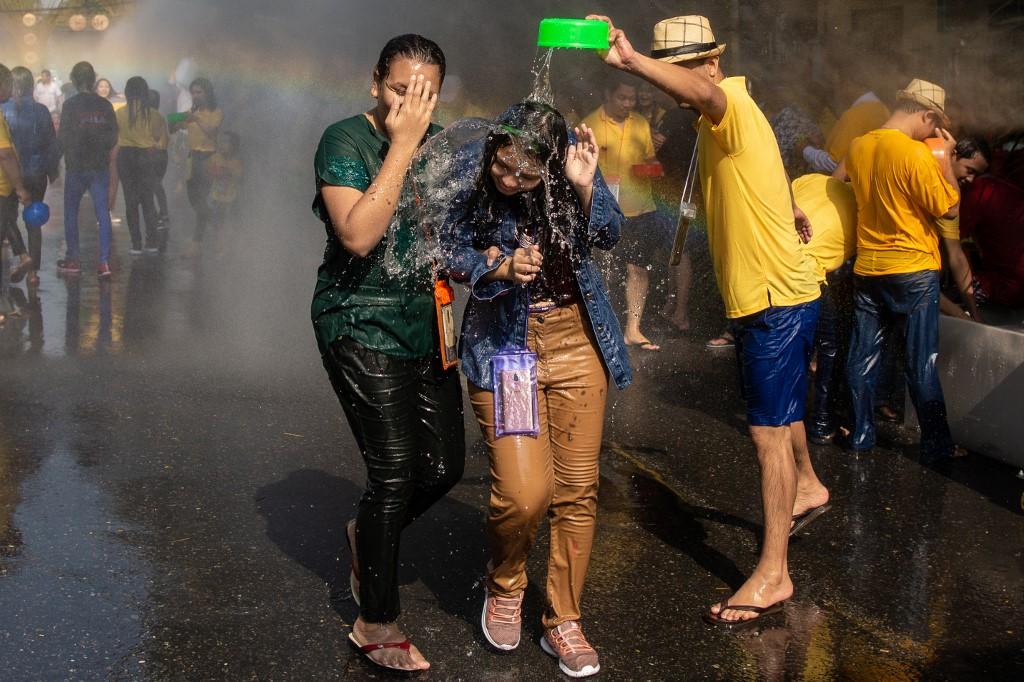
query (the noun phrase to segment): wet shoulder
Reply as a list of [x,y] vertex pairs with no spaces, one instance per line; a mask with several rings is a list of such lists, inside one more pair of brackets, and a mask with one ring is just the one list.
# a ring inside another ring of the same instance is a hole
[[372,134],[368,129],[369,123],[362,114],[330,124],[325,130],[320,139],[318,151],[332,155],[336,155],[345,151],[350,151],[354,148],[367,143],[372,139]]

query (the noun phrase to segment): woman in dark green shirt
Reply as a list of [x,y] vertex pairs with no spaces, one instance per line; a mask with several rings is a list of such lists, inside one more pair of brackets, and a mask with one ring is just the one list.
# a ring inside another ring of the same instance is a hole
[[465,455],[461,388],[457,371],[441,369],[433,294],[433,270],[416,259],[415,240],[422,238],[415,222],[399,221],[390,229],[412,159],[424,139],[440,129],[429,122],[444,77],[445,57],[436,43],[414,34],[394,38],[385,45],[373,74],[371,93],[377,100],[375,109],[327,127],[314,157],[317,189],[313,210],[326,226],[327,244],[312,303],[312,319],[323,361],[367,466],[367,485],[354,520],[345,528],[353,554],[351,584],[360,612],[349,638],[370,660],[384,667],[406,670],[426,669],[429,664],[395,624],[400,612],[397,578],[399,538],[403,528],[437,501],[461,478]]

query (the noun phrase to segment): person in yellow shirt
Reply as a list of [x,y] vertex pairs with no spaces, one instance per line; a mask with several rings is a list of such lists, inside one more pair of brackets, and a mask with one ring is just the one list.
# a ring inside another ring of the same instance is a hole
[[[31,196],[22,181],[19,161],[6,119],[0,111],[0,204],[6,207],[11,204],[6,198],[16,194],[21,204],[26,205],[31,202]],[[12,72],[4,65],[0,63],[0,105],[10,99],[13,90],[14,80]],[[8,215],[9,211],[5,209],[0,219],[4,224],[0,226],[0,237],[6,232],[9,224],[17,219],[17,203],[13,203],[13,215]],[[0,325],[5,321],[12,308],[5,299],[0,299]],[[0,282],[3,278],[3,259],[0,255]]]
[[837,87],[840,102],[848,102],[855,96],[850,106],[842,113],[829,132],[825,141],[824,149],[809,145],[802,150],[804,160],[812,170],[827,173],[833,173],[837,165],[843,161],[853,139],[879,127],[888,119],[890,112],[887,106],[868,86],[869,67],[862,63],[858,63],[839,68]]
[[703,615],[708,623],[730,627],[755,621],[778,611],[793,592],[787,558],[789,536],[828,509],[829,492],[818,479],[811,465],[803,423],[808,375],[820,294],[814,263],[800,242],[810,239],[810,226],[804,213],[794,205],[779,148],[767,119],[748,93],[745,78],[726,78],[718,60],[726,46],[717,42],[705,16],[676,17],[656,24],[650,58],[635,51],[623,31],[615,28],[607,17],[591,16],[609,23],[610,49],[602,55],[607,64],[644,78],[673,97],[679,104],[699,110],[698,165],[706,208],[710,249],[717,278],[737,344],[750,432],[758,454],[765,531],[760,558],[751,576],[729,598],[709,607]]
[[[921,428],[921,459],[925,464],[950,459],[956,452],[947,421],[944,398],[937,370],[940,254],[936,218],[956,219],[960,210],[957,183],[950,161],[956,142],[945,129],[950,124],[944,110],[946,92],[936,85],[916,78],[899,94],[895,110],[883,127],[853,140],[845,164],[858,204],[855,313],[856,319],[847,366],[853,401],[854,428],[848,446],[855,451],[867,451],[875,447],[874,400],[881,349],[886,335],[905,328],[906,379]],[[945,159],[938,162],[922,140],[939,134],[945,149]]]
[[804,248],[817,265],[818,278],[822,281],[821,307],[815,335],[816,366],[807,436],[812,443],[825,444],[832,442],[840,425],[847,419],[849,411],[849,392],[846,380],[845,366],[853,324],[853,290],[852,273],[856,247],[857,206],[852,188],[846,183],[822,174],[809,174],[796,179],[792,184],[794,200],[806,214],[813,227],[813,236]]
[[[222,130],[218,135],[216,152],[209,161],[207,170],[212,180],[210,196],[211,224],[218,233],[223,233],[223,229],[233,217],[238,200],[243,172],[243,164],[240,156],[240,140],[236,133]],[[225,235],[221,234],[220,241],[222,245],[226,242]]]
[[[166,247],[166,232],[169,221],[169,217],[167,196],[163,184],[163,180],[166,174],[168,163],[169,130],[166,124],[162,129],[162,133],[150,155],[150,160],[152,164],[151,172],[157,215],[158,232],[162,232],[161,243],[161,249]],[[149,95],[149,102],[151,110],[160,112],[161,98],[159,91],[150,88]]]
[[190,85],[193,106],[185,123],[175,124],[175,129],[183,128],[187,132],[189,151],[189,168],[187,184],[187,192],[190,204],[197,215],[192,251],[198,252],[198,245],[202,240],[210,217],[209,208],[209,196],[212,184],[207,169],[207,163],[216,150],[217,134],[223,122],[223,113],[219,107],[212,83],[208,79],[201,77],[195,79]]
[[[974,277],[969,260],[963,249],[960,232],[960,217],[952,220],[938,219],[937,223],[942,241],[942,250],[944,258],[944,265],[950,273],[960,296],[961,305],[953,301],[944,294],[940,295],[940,313],[962,319],[981,322],[982,318],[977,304]],[[953,173],[958,183],[958,187],[962,192],[978,177],[988,170],[992,154],[990,147],[982,138],[967,137],[958,140],[952,161]]]
[[126,106],[115,111],[118,127],[118,144],[114,151],[118,176],[124,189],[125,210],[132,244],[130,250],[131,255],[143,254],[143,238],[140,223],[140,208],[145,225],[145,252],[155,254],[159,252],[158,217],[154,203],[154,169],[152,158],[160,141],[167,137],[167,126],[164,117],[150,106],[149,85],[142,77],[134,76],[127,81],[125,86]]
[[605,85],[603,104],[582,121],[593,131],[600,150],[599,163],[601,172],[626,219],[617,251],[626,262],[626,282],[625,295],[627,310],[624,338],[627,346],[636,346],[645,351],[660,351],[660,346],[652,342],[640,328],[649,289],[650,271],[656,251],[670,242],[669,226],[662,216],[657,213],[650,178],[634,172],[634,166],[656,161],[650,123],[635,110],[638,97],[637,81],[615,73]]

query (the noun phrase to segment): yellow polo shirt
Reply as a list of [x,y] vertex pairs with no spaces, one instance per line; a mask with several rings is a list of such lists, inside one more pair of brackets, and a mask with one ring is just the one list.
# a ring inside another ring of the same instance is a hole
[[220,109],[210,110],[203,109],[191,113],[207,127],[211,129],[213,134],[207,134],[196,122],[188,122],[186,126],[189,147],[190,151],[207,152],[216,152],[216,132],[223,123],[223,113]]
[[826,141],[825,149],[833,160],[839,163],[846,157],[852,140],[871,131],[881,127],[889,118],[891,112],[885,104],[876,100],[871,100],[856,105],[844,112],[833,128]]
[[[0,111],[0,149],[14,149],[9,128],[5,118]],[[8,197],[14,190],[13,184],[4,171],[0,166],[0,197]]]
[[939,235],[935,220],[948,212],[960,200],[957,190],[946,181],[937,162],[926,145],[897,130],[879,129],[855,139],[851,144],[846,164],[858,205],[856,274],[870,276],[900,274],[940,269]]
[[164,148],[166,148],[167,126],[164,117],[157,111],[150,109],[147,117],[138,116],[133,127],[130,122],[129,109],[125,107],[116,111],[115,115],[118,126],[118,145],[122,147],[130,147],[148,149],[155,147],[159,148],[160,140],[164,141]]
[[818,279],[823,282],[827,274],[838,269],[856,253],[857,206],[852,188],[846,183],[822,174],[809,174],[796,179],[792,184],[794,202],[804,211],[812,225],[813,237],[803,248],[816,262]]
[[610,186],[618,183],[619,189],[618,203],[625,217],[633,217],[654,211],[656,207],[653,197],[651,178],[633,176],[632,165],[645,163],[656,158],[649,124],[645,118],[635,112],[630,112],[625,121],[620,124],[609,118],[602,106],[585,118],[583,122],[593,130],[599,150],[599,166],[602,174]]
[[737,318],[753,314],[772,306],[790,306],[814,301],[821,295],[813,260],[805,252],[795,229],[790,190],[777,142],[769,122],[747,91],[745,77],[731,77],[718,84],[727,98],[726,112],[719,124],[714,125],[704,117],[700,118],[698,140],[699,170],[705,202],[710,251],[728,318]]

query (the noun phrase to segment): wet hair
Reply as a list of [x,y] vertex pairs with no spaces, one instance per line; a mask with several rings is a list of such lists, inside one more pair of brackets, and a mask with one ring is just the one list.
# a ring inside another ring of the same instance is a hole
[[93,92],[96,92],[101,82],[107,83],[109,90],[109,94],[107,95],[107,99],[110,99],[118,95],[118,93],[110,81],[106,78],[100,78],[96,80],[92,88]]
[[433,41],[417,34],[404,34],[388,40],[380,54],[373,73],[374,79],[378,82],[383,82],[389,76],[391,63],[395,58],[407,58],[427,64],[436,65],[439,70],[442,83],[446,70],[446,61],[444,53],[438,45]]
[[148,124],[151,110],[149,98],[150,89],[145,79],[139,76],[133,76],[126,82],[124,95],[127,101],[127,105],[130,127],[134,127],[137,121],[142,120]]
[[989,165],[992,159],[992,151],[990,146],[984,139],[977,137],[965,136],[956,143],[955,151],[957,158],[964,160],[973,158],[976,154],[980,154]]
[[75,64],[71,71],[70,76],[72,82],[77,90],[82,91],[92,91],[96,83],[96,75],[93,67],[89,62],[83,61]]
[[231,149],[231,155],[234,156],[239,153],[240,145],[240,138],[238,134],[232,131],[218,131],[218,138],[222,137],[228,141]]
[[0,63],[0,87],[7,86],[13,87],[13,76],[11,71],[4,65]]
[[11,72],[13,79],[13,93],[14,97],[19,98],[33,95],[35,81],[32,73],[28,68],[21,66],[16,66]]
[[[549,105],[534,101],[524,101],[513,105],[498,118],[496,127],[485,140],[482,156],[482,164],[470,205],[474,206],[481,224],[495,220],[494,208],[500,205],[509,206],[517,217],[519,227],[533,239],[533,243],[543,246],[552,243],[556,234],[566,236],[572,232],[579,217],[583,215],[583,207],[565,175],[564,168],[569,142],[567,125],[562,115]],[[541,182],[535,189],[506,197],[498,191],[490,174],[497,150],[511,144],[519,144],[526,155],[537,162],[543,169]]]
[[[204,77],[197,77],[189,84],[189,91],[196,87],[200,88],[204,91],[206,98],[206,106],[211,110],[217,109],[217,100],[212,82],[208,79]],[[197,111],[197,105],[193,104],[192,111]]]

